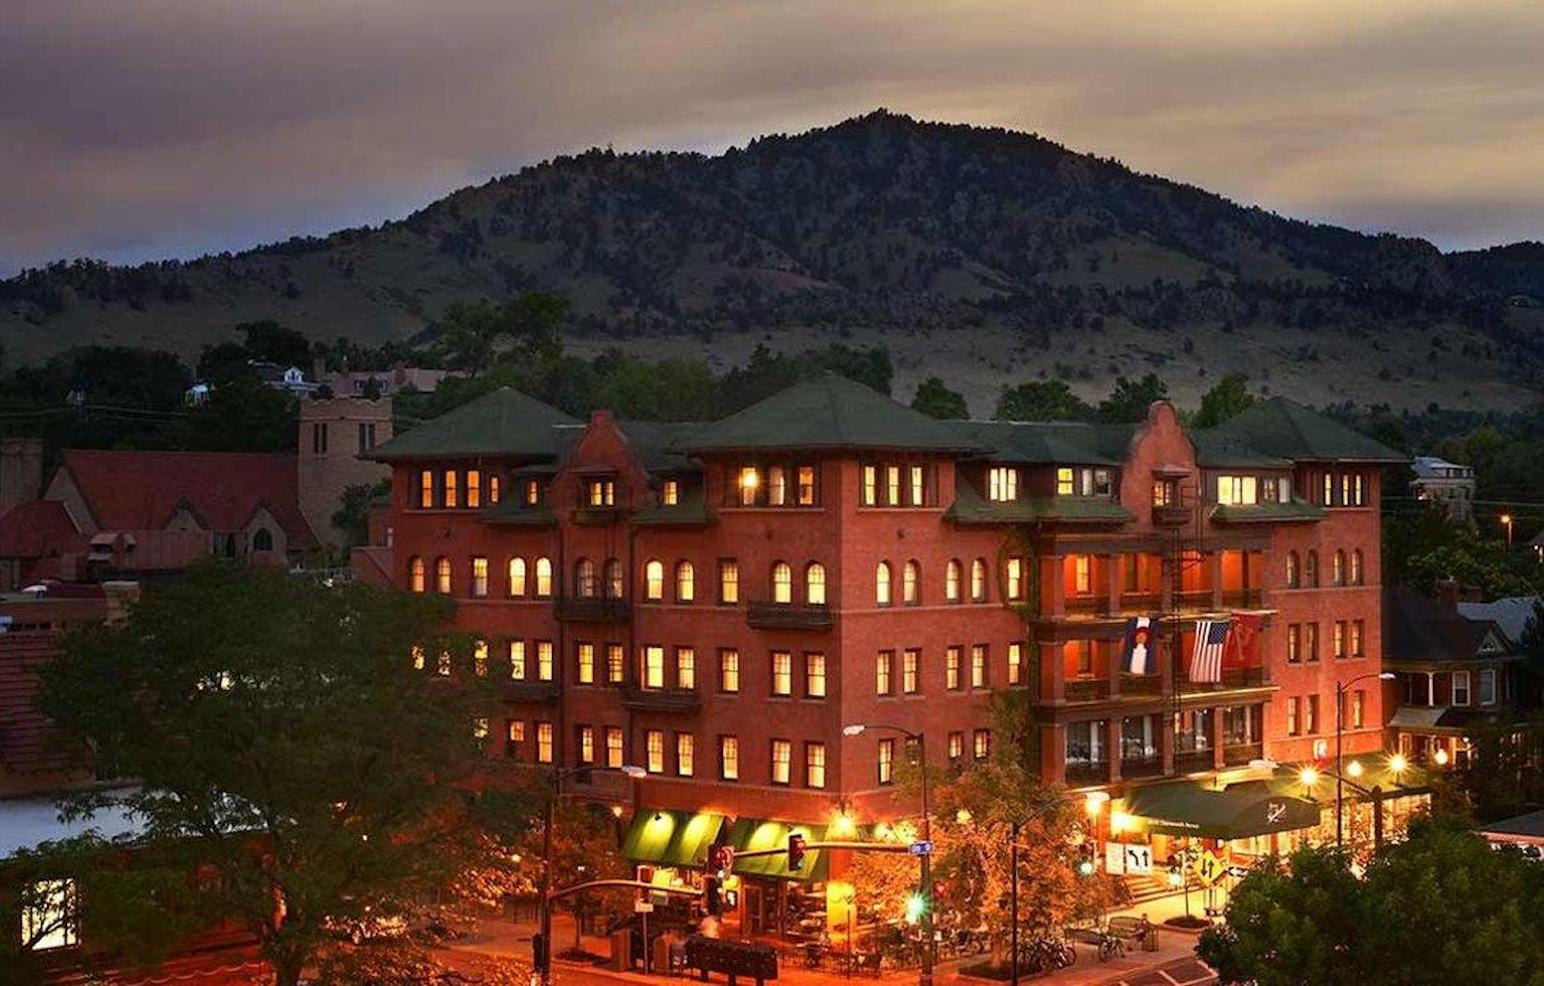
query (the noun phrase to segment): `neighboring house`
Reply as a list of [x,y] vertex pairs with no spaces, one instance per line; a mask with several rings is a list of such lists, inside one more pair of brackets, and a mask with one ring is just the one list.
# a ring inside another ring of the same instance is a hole
[[1457,464],[1432,456],[1417,456],[1411,465],[1416,477],[1410,482],[1417,498],[1445,506],[1454,519],[1467,521],[1471,516],[1476,487],[1473,467]]
[[379,396],[388,397],[406,389],[422,392],[433,392],[445,378],[464,375],[457,371],[404,366],[400,365],[385,371],[332,371],[320,375],[320,383],[329,387],[335,397],[364,397],[370,381],[374,380]]
[[1450,597],[1438,602],[1404,586],[1384,589],[1384,665],[1398,676],[1393,689],[1400,704],[1388,723],[1390,745],[1418,763],[1463,763],[1469,756],[1472,732],[1479,727],[1513,723],[1519,678],[1516,642],[1495,618],[1466,615],[1459,604]]
[[249,364],[260,381],[270,387],[287,391],[298,396],[307,396],[319,389],[321,383],[308,380],[303,369],[296,366],[284,366],[280,364],[252,360]]

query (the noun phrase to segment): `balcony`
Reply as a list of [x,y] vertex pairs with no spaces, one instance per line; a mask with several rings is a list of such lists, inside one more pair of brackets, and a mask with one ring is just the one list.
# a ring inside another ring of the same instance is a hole
[[1109,679],[1080,679],[1066,681],[1064,687],[1064,699],[1069,702],[1085,702],[1109,699],[1111,692]]
[[1263,594],[1260,588],[1238,589],[1229,589],[1225,588],[1222,593],[1222,602],[1225,607],[1258,608],[1263,604]]
[[1164,680],[1162,676],[1155,674],[1121,674],[1121,695],[1126,696],[1158,696],[1163,694],[1164,688]]
[[1134,591],[1123,592],[1120,597],[1120,610],[1124,612],[1132,612],[1141,615],[1150,615],[1158,612],[1161,606],[1161,593],[1157,591]]
[[501,689],[502,696],[508,701],[523,703],[535,703],[542,704],[554,702],[559,698],[559,688],[555,681],[528,681],[508,680],[503,683]]
[[1109,767],[1108,762],[1082,762],[1068,762],[1065,767],[1065,783],[1069,786],[1080,786],[1103,783],[1109,781]]
[[1178,505],[1154,505],[1152,514],[1154,527],[1182,527],[1189,523],[1192,518],[1192,511],[1188,508]]
[[1263,743],[1256,742],[1254,743],[1242,743],[1225,745],[1223,750],[1225,766],[1244,766],[1255,760],[1263,759]]
[[631,609],[630,603],[624,599],[590,598],[560,599],[555,605],[557,618],[561,621],[580,623],[619,623],[629,621]]
[[747,624],[756,629],[791,629],[825,631],[832,629],[833,619],[830,606],[824,605],[760,602],[750,602],[747,611]]
[[1227,688],[1261,687],[1271,684],[1266,669],[1262,667],[1256,667],[1225,669],[1223,673],[1222,687]]
[[1213,594],[1210,587],[1180,591],[1175,597],[1175,601],[1178,608],[1182,610],[1213,610]]
[[1215,761],[1213,751],[1209,749],[1186,752],[1178,752],[1175,756],[1174,770],[1178,774],[1186,774],[1210,771],[1214,769]]
[[623,706],[629,710],[674,713],[693,713],[699,711],[701,704],[700,695],[696,689],[653,689],[643,688],[634,684],[626,684],[621,688]]
[[1162,758],[1157,756],[1149,757],[1141,757],[1121,760],[1121,774],[1123,779],[1145,778],[1162,775],[1163,770]]
[[1069,616],[1097,616],[1107,614],[1109,610],[1107,597],[1092,594],[1086,595],[1069,595],[1064,599],[1064,612]]

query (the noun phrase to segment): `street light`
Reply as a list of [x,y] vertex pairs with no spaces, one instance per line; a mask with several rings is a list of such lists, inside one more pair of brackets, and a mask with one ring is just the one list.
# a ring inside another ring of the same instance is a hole
[[[555,808],[561,794],[561,783],[568,777],[591,772],[596,768],[587,765],[577,767],[551,771],[552,791],[547,801],[544,820],[542,847],[542,882],[540,900],[539,932],[541,941],[534,957],[539,964],[541,986],[550,986],[551,920],[550,896],[552,879],[551,850],[552,831],[555,823]],[[624,765],[619,770],[629,778],[638,779],[648,775],[644,768],[633,765]],[[614,811],[615,816],[619,818],[621,813]]]
[[[1022,825],[1055,807],[1077,800],[1080,796],[1074,794],[1060,796],[1038,806],[1022,818],[1015,819],[1011,827],[1010,852],[1010,979],[1012,986],[1019,986],[1019,873],[1018,858],[1020,833]],[[1085,812],[1092,822],[1097,819],[1104,806],[1111,799],[1107,791],[1092,791],[1082,797]],[[1082,872],[1082,865],[1091,863],[1086,860],[1081,862],[1079,868],[1083,875],[1091,875],[1092,868],[1087,872]],[[1112,835],[1115,830],[1114,824],[1115,816],[1122,813],[1112,812]]]
[[1502,513],[1499,518],[1499,522],[1506,528],[1506,542],[1508,550],[1511,550],[1513,539],[1513,518],[1511,514],[1507,513]]
[[916,743],[921,771],[922,842],[929,843],[929,851],[920,855],[920,894],[922,907],[921,924],[925,941],[919,978],[919,986],[932,986],[936,952],[933,929],[934,902],[932,898],[931,861],[930,797],[924,734],[891,724],[869,723],[853,723],[843,726],[843,736],[856,737],[871,729],[893,731]]
[[[1343,780],[1344,770],[1342,758],[1345,695],[1350,686],[1365,679],[1375,678],[1385,681],[1394,680],[1397,676],[1391,672],[1368,672],[1348,680],[1337,683],[1335,711],[1336,719],[1335,789],[1336,845],[1340,849],[1343,845]],[[1381,812],[1381,808],[1374,807],[1377,811]]]

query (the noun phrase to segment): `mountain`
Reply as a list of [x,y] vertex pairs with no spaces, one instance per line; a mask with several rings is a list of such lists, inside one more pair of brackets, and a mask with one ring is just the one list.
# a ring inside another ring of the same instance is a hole
[[1235,369],[1269,391],[1315,402],[1383,400],[1399,406],[1511,406],[1536,400],[1544,352],[1544,243],[1446,255],[1424,240],[1299,222],[1019,132],[926,122],[882,111],[802,134],[767,136],[719,155],[593,151],[557,159],[449,195],[400,221],[188,261],[114,267],[90,261],[57,264],[0,282],[0,336],[13,363],[90,341],[167,347],[191,356],[244,320],[275,318],[321,340],[344,336],[364,344],[433,333],[433,319],[451,300],[539,289],[566,294],[574,303],[568,343],[583,352],[614,344],[654,355],[707,353],[718,365],[740,361],[757,342],[792,350],[840,339],[851,345],[886,344],[896,359],[898,393],[928,374],[942,376],[986,414],[1000,384],[1056,375],[1089,394],[1105,392],[1112,376],[1156,370],[1182,398]]

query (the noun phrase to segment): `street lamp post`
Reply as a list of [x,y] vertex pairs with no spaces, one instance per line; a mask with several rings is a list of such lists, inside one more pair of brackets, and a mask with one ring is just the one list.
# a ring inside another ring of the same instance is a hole
[[[569,777],[591,772],[595,769],[589,765],[561,770],[555,768],[550,775],[552,788],[545,807],[542,846],[542,876],[539,906],[539,925],[540,945],[534,958],[539,964],[541,986],[551,986],[551,908],[552,876],[551,853],[552,833],[555,822],[555,809],[561,794],[561,783]],[[620,769],[626,776],[636,779],[647,775],[643,768],[627,764]]]
[[1019,960],[1019,876],[1018,855],[1020,847],[1019,842],[1022,826],[1055,807],[1083,798],[1089,817],[1095,819],[1109,795],[1104,792],[1092,792],[1086,795],[1062,795],[1038,806],[1023,817],[1014,820],[1011,827],[1010,844],[1010,976],[1011,986],[1019,986],[1020,973]]
[[893,731],[916,743],[921,771],[921,803],[922,817],[921,840],[929,844],[927,852],[920,855],[920,890],[923,907],[921,918],[924,945],[921,968],[919,974],[919,986],[933,986],[933,970],[936,960],[936,943],[934,939],[931,870],[931,813],[926,751],[924,734],[891,724],[854,723],[844,727],[843,732],[845,736],[857,736],[869,729],[883,729]]
[[1395,679],[1396,675],[1390,672],[1369,672],[1336,684],[1336,715],[1335,782],[1335,803],[1336,843],[1337,849],[1343,847],[1343,778],[1344,768],[1342,756],[1345,695],[1350,686],[1360,681],[1371,678],[1387,681]]
[[1509,513],[1502,513],[1499,518],[1500,523],[1505,527],[1506,535],[1506,543],[1508,551],[1512,548],[1513,540],[1513,516]]

